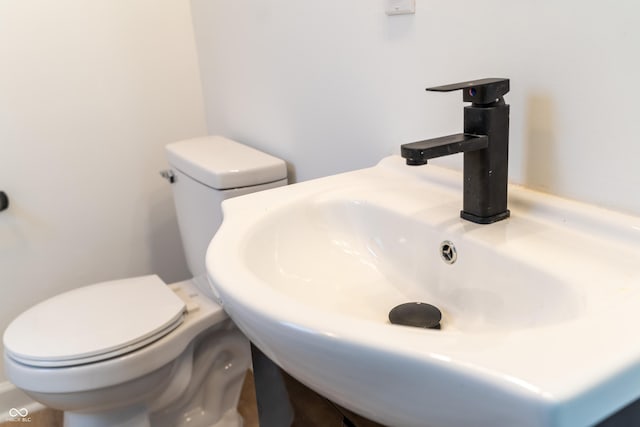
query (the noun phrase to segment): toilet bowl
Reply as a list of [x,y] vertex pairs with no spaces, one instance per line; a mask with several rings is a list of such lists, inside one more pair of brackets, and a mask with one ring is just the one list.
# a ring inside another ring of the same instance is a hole
[[[157,276],[146,276],[88,286],[59,295],[32,308],[16,319],[5,332],[5,342],[11,346],[5,353],[5,371],[13,383],[44,405],[66,411],[66,423],[71,426],[136,426],[150,425],[146,418],[155,419],[154,426],[179,426],[187,413],[192,420],[188,425],[212,426],[226,415],[232,419],[237,401],[228,396],[238,396],[249,361],[248,342],[232,323],[219,305],[199,292],[192,280],[166,286]],[[139,325],[150,311],[148,307],[141,306],[139,311],[123,309],[116,299],[109,300],[110,290],[114,296],[122,293],[123,287],[138,288],[146,293],[146,298],[135,304],[165,303],[168,329],[161,325],[160,337],[154,336],[149,344],[146,330],[140,329],[129,335],[132,339],[122,341],[123,347],[114,349],[108,339],[101,343],[91,337],[91,331],[101,327],[100,320],[106,321],[104,328],[114,330],[113,319],[100,314],[110,311],[124,323],[129,321],[132,326]],[[56,312],[64,318],[60,330],[56,321],[31,329],[36,324],[53,320],[49,315]],[[56,353],[46,348],[55,339],[67,345]],[[90,306],[85,313],[75,313],[78,301],[84,299]],[[217,391],[200,399],[193,399],[196,392],[205,393],[208,388]],[[199,415],[214,422],[197,424],[192,419]],[[30,348],[30,343],[45,342],[42,348]],[[236,426],[242,423],[227,421],[224,426]],[[29,340],[23,339],[26,331],[32,331]],[[92,315],[89,309],[98,309],[97,315]],[[174,396],[179,396],[183,403],[177,402]],[[175,326],[177,313],[179,321]],[[74,320],[79,327],[73,327]]]
[[[242,420],[236,408],[245,374],[250,364],[249,343],[212,296],[205,274],[196,274],[192,279],[167,285],[158,276],[152,275],[99,283],[72,290],[46,300],[22,313],[9,326],[3,335],[5,371],[9,380],[37,401],[51,408],[64,410],[65,427],[182,427],[241,427]],[[286,184],[286,169],[283,161],[222,137],[207,137],[170,144],[167,151],[172,170],[174,196],[180,229],[190,269],[194,273],[203,272],[206,246],[221,222],[220,201],[230,197]]]

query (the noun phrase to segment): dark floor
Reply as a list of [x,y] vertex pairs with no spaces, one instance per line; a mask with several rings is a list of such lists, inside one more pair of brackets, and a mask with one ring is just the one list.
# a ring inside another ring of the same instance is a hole
[[[306,387],[288,375],[284,374],[285,380],[295,415],[292,427],[384,427],[379,424],[369,421],[336,406],[321,396]],[[238,409],[244,419],[244,427],[259,427],[255,393],[252,373],[248,372],[240,398]],[[31,427],[62,427],[62,413],[51,410],[45,410],[30,415],[32,421],[27,424],[14,422],[0,423],[0,427],[15,427],[19,425],[27,425]],[[345,414],[351,424],[342,422]]]

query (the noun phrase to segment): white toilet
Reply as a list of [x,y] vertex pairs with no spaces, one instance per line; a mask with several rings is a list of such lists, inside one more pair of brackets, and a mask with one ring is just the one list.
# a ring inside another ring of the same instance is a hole
[[166,148],[171,170],[163,174],[172,182],[178,220],[188,264],[194,277],[186,281],[167,285],[154,275],[100,283],[69,291],[42,302],[21,314],[7,328],[3,336],[5,368],[9,380],[37,401],[49,407],[65,411],[65,427],[183,427],[241,427],[242,419],[235,409],[250,358],[248,342],[215,301],[205,275],[205,254],[208,244],[222,221],[221,201],[231,197],[287,184],[285,162],[220,136],[210,136],[169,144]]

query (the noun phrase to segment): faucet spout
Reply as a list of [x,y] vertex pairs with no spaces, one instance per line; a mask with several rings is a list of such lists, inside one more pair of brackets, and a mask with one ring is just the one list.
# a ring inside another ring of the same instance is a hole
[[452,135],[405,144],[401,145],[401,156],[406,159],[406,165],[422,165],[427,164],[428,160],[434,158],[462,152],[466,152],[485,149],[489,146],[489,138],[485,135],[480,135],[461,133]]

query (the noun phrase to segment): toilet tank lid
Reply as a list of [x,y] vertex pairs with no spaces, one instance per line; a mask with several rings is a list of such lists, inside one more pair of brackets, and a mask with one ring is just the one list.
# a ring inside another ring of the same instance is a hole
[[212,188],[222,190],[257,185],[281,180],[287,177],[286,165],[284,161],[275,157],[222,136],[207,136],[167,144],[166,148],[169,164],[186,175]]

